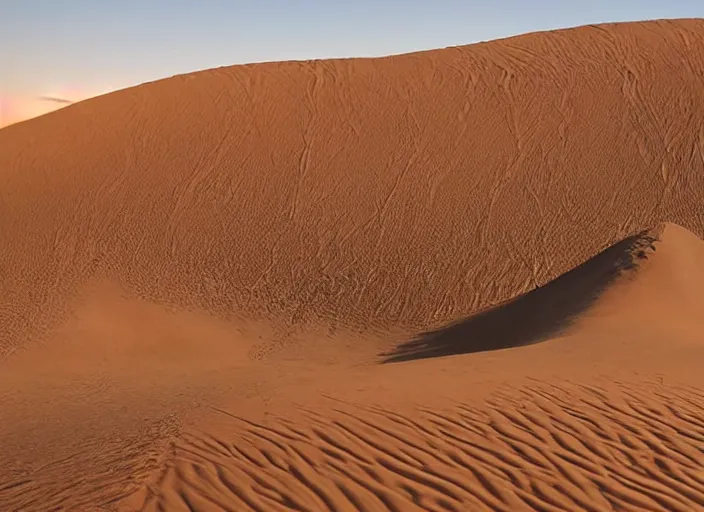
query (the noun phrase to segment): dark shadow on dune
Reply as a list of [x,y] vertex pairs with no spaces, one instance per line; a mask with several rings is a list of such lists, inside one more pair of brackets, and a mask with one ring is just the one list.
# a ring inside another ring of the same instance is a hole
[[636,268],[638,260],[646,259],[649,253],[655,250],[654,242],[658,240],[659,230],[648,230],[623,240],[600,253],[586,262],[545,285],[505,303],[439,329],[424,333],[399,345],[390,352],[381,354],[383,364],[387,363],[496,350],[529,345],[554,337],[568,327],[578,315],[586,310],[614,280],[618,278],[624,271]]

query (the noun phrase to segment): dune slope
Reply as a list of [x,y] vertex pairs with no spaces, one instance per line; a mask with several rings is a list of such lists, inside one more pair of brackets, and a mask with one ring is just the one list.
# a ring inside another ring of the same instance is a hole
[[386,58],[274,63],[224,68],[183,75],[98,97],[0,130],[0,477],[0,510],[590,510],[694,510],[704,507],[704,398],[701,372],[704,295],[704,95],[704,20],[679,20],[592,26]]
[[231,67],[180,76],[99,97],[0,131],[0,316],[3,351],[19,346],[51,322],[77,288],[96,276],[118,280],[141,297],[182,306],[202,307],[221,315],[242,314],[295,326],[325,321],[356,328],[402,326],[424,328],[476,312],[552,280],[617,241],[662,221],[673,221],[703,236],[702,83],[704,68],[701,20],[599,26],[536,34],[471,46],[376,59],[278,63]]

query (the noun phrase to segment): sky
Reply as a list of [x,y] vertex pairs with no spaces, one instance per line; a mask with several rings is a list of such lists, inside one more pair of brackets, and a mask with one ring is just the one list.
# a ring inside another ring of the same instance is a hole
[[626,21],[663,18],[704,17],[704,0],[323,0],[0,0],[0,126],[35,116],[85,98],[172,75],[221,66],[262,61],[384,55],[472,43],[535,31],[611,21]]

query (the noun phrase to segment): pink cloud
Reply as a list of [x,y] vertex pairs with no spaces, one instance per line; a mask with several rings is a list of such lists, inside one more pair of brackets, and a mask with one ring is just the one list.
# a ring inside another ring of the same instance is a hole
[[6,126],[51,112],[67,105],[71,103],[50,101],[37,97],[7,96],[2,96],[0,99],[0,127]]
[[19,122],[43,115],[59,109],[81,100],[87,99],[98,94],[88,94],[75,91],[54,94],[37,96],[21,95],[9,95],[0,93],[0,128]]

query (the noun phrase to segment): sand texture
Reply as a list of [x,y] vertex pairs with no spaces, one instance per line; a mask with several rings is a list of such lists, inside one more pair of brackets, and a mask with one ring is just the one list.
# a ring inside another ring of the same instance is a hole
[[253,64],[182,75],[100,96],[0,131],[0,511],[481,511],[704,511],[704,63],[704,20],[678,20],[591,26],[386,58]]

